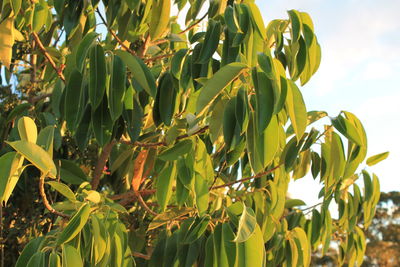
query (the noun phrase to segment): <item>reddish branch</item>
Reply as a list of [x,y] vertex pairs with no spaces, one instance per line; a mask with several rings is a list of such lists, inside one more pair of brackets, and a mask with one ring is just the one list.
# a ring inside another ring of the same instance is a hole
[[106,164],[112,149],[116,142],[115,140],[114,140],[104,146],[102,151],[100,155],[94,170],[92,179],[91,184],[93,190],[96,190],[99,184],[100,179],[102,175],[102,173]]
[[57,67],[54,61],[43,45],[37,33],[33,32],[32,35],[35,40],[36,44],[39,48],[52,67],[56,72],[60,79],[64,82],[65,82],[65,78],[62,72],[62,69]]
[[123,48],[130,53],[130,54],[135,55],[136,53],[123,43],[123,41],[118,37],[114,31],[110,28],[102,15],[99,10],[96,10],[100,18],[106,27],[107,29],[110,33]]
[[46,176],[47,175],[42,175],[39,180],[39,192],[42,198],[43,203],[46,208],[47,209],[53,214],[60,216],[64,218],[70,218],[70,215],[65,214],[56,210],[52,207],[48,201],[45,191],[44,186],[44,180]]
[[171,54],[166,54],[150,58],[144,60],[145,63],[147,63],[159,60],[165,58],[170,57],[174,55],[174,53],[169,53]]

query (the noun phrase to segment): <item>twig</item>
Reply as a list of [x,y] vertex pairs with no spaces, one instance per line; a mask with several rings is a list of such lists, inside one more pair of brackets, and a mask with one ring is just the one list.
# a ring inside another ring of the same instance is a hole
[[46,208],[47,209],[53,214],[57,215],[64,218],[70,218],[70,215],[66,214],[65,214],[54,209],[49,203],[47,197],[45,193],[44,185],[44,181],[46,176],[46,174],[43,174],[39,179],[39,192],[42,198],[43,203]]
[[281,166],[281,164],[273,168],[255,175],[253,176],[248,177],[238,180],[223,184],[223,185],[214,186],[209,188],[209,190],[212,190],[221,188],[230,186],[234,184],[244,182],[249,180],[254,179],[260,178],[271,173],[277,169]]
[[117,141],[113,140],[112,141],[104,146],[102,151],[99,157],[93,173],[93,177],[91,183],[92,189],[95,190],[96,190],[99,184],[100,178],[101,178],[104,167],[106,165],[107,161],[112,149],[116,142]]
[[143,44],[141,48],[140,49],[138,56],[141,58],[143,58],[144,57],[151,42],[150,35],[151,34],[147,34],[147,35]]
[[33,104],[41,100],[51,96],[52,94],[50,93],[46,93],[48,94],[44,94],[37,96],[33,97],[30,102]]
[[107,29],[110,33],[124,49],[130,53],[130,54],[135,55],[136,53],[123,43],[123,42],[116,34],[108,25],[104,18],[98,9],[96,9],[96,11],[102,21],[106,27]]
[[132,252],[132,256],[139,258],[146,259],[144,260],[148,260],[152,257],[151,256],[137,252]]
[[175,54],[173,53],[169,53],[171,54],[166,54],[150,58],[144,60],[145,63],[148,63],[153,61],[157,61],[157,60],[173,56]]
[[[133,144],[134,146],[143,147],[152,147],[163,146],[167,146],[167,143],[164,141],[157,142],[151,143],[144,143],[137,141],[136,140]],[[186,138],[190,136],[197,135],[202,133],[209,129],[209,126],[206,126],[202,128],[190,135],[186,134],[178,136],[176,139],[176,141]],[[126,144],[132,144],[130,141],[126,140],[122,140],[119,142]]]
[[333,126],[331,125],[329,125],[325,131],[318,136],[314,142],[318,141],[321,137],[325,135]]
[[54,61],[43,45],[37,33],[33,32],[32,35],[34,38],[36,42],[36,44],[39,48],[52,67],[56,72],[60,79],[65,83],[65,78],[63,74],[61,69],[57,67]]
[[[115,201],[115,200],[128,199],[126,198],[136,197],[135,193],[133,191],[129,191],[121,194],[110,196],[109,198]],[[157,191],[155,189],[152,189],[148,190],[142,190],[136,191],[142,196],[144,196],[153,194]]]
[[154,216],[156,216],[159,214],[150,209],[146,203],[143,199],[142,196],[139,191],[134,191],[134,193],[139,202],[144,209]]
[[208,14],[209,13],[205,13],[203,17],[202,17],[193,24],[187,28],[178,33],[178,34],[182,34],[187,32],[188,31],[192,29],[197,25],[204,19],[205,19]]

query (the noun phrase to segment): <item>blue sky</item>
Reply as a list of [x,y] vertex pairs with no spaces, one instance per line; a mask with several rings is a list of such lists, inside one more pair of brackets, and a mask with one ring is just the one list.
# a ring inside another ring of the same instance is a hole
[[[398,15],[400,8],[400,1],[394,0],[366,1],[356,0],[340,1],[326,0],[278,0],[262,1],[256,1],[266,22],[278,18],[287,18],[286,10],[295,9],[308,12],[314,21],[315,30],[322,48],[322,59],[320,68],[313,78],[302,89],[308,110],[326,110],[330,116],[335,116],[342,110],[353,112],[362,122],[366,130],[368,138],[368,156],[387,151],[391,151],[388,159],[368,169],[379,176],[381,183],[381,189],[385,191],[400,190],[400,179],[396,166],[400,163],[400,140],[399,136],[400,128],[400,87],[399,83],[400,73],[400,21]],[[314,191],[320,188],[312,179],[306,178],[293,182],[292,197],[299,197],[310,196],[305,199],[309,205],[317,201],[313,196],[317,193],[303,194],[307,191]]]

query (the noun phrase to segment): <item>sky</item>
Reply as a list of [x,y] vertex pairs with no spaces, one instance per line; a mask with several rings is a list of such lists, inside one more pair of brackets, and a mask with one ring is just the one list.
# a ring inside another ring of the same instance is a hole
[[[288,18],[286,10],[295,9],[309,13],[313,20],[317,37],[322,49],[322,58],[319,70],[301,90],[308,110],[326,110],[331,117],[335,117],[341,110],[351,111],[361,120],[367,133],[368,143],[368,152],[367,157],[386,151],[390,152],[389,158],[377,165],[365,169],[379,176],[382,191],[400,191],[400,179],[397,168],[400,163],[400,85],[399,81],[400,75],[400,21],[398,15],[400,8],[400,1],[396,0],[334,0],[256,0],[266,24],[273,19]],[[290,187],[292,197],[299,197],[306,201],[307,205],[311,205],[317,202],[316,196],[321,187],[309,177],[293,182]]]

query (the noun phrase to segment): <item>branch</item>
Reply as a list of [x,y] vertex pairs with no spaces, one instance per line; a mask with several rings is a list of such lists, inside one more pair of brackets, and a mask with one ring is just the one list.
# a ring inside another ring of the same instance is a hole
[[150,58],[144,60],[145,63],[148,63],[153,61],[157,61],[157,60],[173,56],[175,54],[173,53],[169,53],[171,54],[166,54]]
[[238,180],[223,184],[223,185],[214,186],[209,188],[209,190],[212,190],[221,188],[230,186],[234,184],[244,182],[249,180],[254,179],[260,178],[271,173],[277,169],[281,166],[281,164],[273,168],[255,175],[253,176],[248,177]]
[[209,13],[205,13],[203,17],[202,17],[193,24],[187,28],[178,33],[178,34],[182,34],[187,32],[188,31],[192,29],[197,25],[204,19],[205,19],[208,14]]
[[117,141],[113,140],[112,141],[104,146],[102,151],[100,155],[94,170],[92,179],[91,184],[93,190],[96,190],[99,184],[100,178],[101,178],[104,167],[106,165],[107,161],[112,149],[116,142]]
[[123,42],[116,34],[108,25],[106,21],[98,9],[96,9],[96,11],[102,21],[106,27],[107,29],[110,33],[124,49],[130,53],[130,54],[134,55],[137,54],[123,43]]
[[154,216],[160,215],[159,214],[150,209],[146,203],[143,199],[142,196],[139,191],[134,191],[134,193],[140,204],[144,209]]
[[60,79],[65,83],[65,78],[62,72],[61,68],[58,68],[55,63],[54,61],[43,45],[37,33],[33,32],[32,35],[36,42],[36,44],[39,48],[52,67],[56,72]]
[[64,218],[70,218],[70,215],[66,214],[65,214],[54,209],[49,203],[47,197],[45,193],[44,184],[44,180],[46,176],[46,174],[44,174],[40,177],[39,182],[39,192],[42,198],[43,203],[46,208],[47,209],[53,214],[60,216]]
[[143,58],[145,55],[149,46],[150,46],[151,42],[150,36],[148,33],[143,44],[139,52],[138,56],[141,58]]
[[146,259],[144,260],[148,260],[152,257],[151,256],[137,252],[132,252],[132,256],[139,258]]

